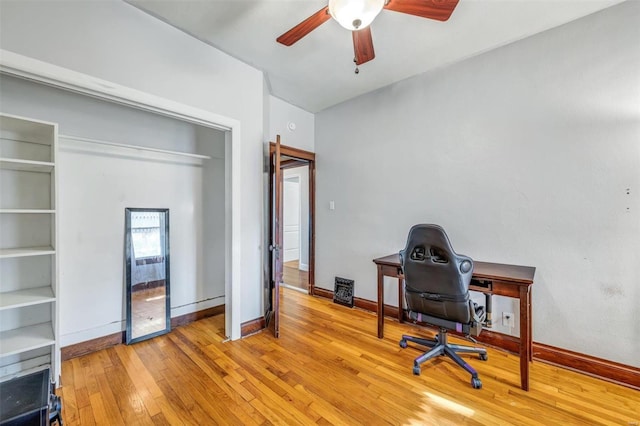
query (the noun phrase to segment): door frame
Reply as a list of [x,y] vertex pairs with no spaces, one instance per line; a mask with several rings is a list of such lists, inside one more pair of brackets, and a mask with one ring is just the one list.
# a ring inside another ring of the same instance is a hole
[[[315,176],[316,166],[315,153],[284,145],[280,145],[280,150],[281,156],[285,155],[292,158],[281,163],[281,169],[298,167],[308,165],[309,169],[309,229],[308,233],[309,247],[309,272],[308,294],[313,295],[315,290]],[[273,159],[276,147],[274,142],[269,142],[269,162],[270,166],[269,187],[269,224],[273,223],[273,196],[274,192],[273,183]],[[269,241],[273,241],[273,230],[270,224],[269,230]],[[270,254],[269,259],[270,265],[272,261],[272,254]]]

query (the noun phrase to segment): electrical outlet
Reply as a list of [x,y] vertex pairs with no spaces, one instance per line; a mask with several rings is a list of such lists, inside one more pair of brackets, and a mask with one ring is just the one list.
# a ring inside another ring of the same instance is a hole
[[515,323],[514,314],[510,312],[503,312],[502,315],[502,325],[506,327],[514,328],[515,327]]

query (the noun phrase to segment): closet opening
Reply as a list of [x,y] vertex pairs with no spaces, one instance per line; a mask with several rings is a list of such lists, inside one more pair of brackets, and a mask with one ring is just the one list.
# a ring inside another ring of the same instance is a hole
[[240,279],[239,259],[232,256],[234,244],[239,244],[239,224],[232,224],[233,211],[239,211],[237,198],[232,197],[239,170],[232,167],[234,154],[237,150],[234,133],[240,127],[236,121],[119,86],[64,69],[54,69],[43,63],[36,64],[8,54],[2,61],[0,88],[2,96],[2,112],[57,123],[59,128],[57,146],[58,209],[55,213],[60,223],[57,259],[61,273],[56,322],[58,347],[64,347],[119,334],[124,330],[123,240],[125,207],[165,207],[171,210],[172,231],[171,276],[171,318],[193,320],[212,313],[224,313],[225,319],[219,332],[223,337],[240,338],[239,308],[231,299],[231,289]]

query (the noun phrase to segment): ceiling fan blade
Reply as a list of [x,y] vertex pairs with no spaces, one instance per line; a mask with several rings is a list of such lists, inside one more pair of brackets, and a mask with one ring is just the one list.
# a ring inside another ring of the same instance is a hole
[[277,42],[287,46],[290,46],[297,42],[316,28],[331,18],[330,14],[328,12],[328,6],[326,6],[314,14],[277,38]]
[[375,58],[375,55],[370,27],[367,27],[361,30],[352,31],[352,35],[353,39],[355,60],[356,65],[360,65],[369,61]]
[[385,9],[398,12],[436,20],[443,21],[448,20],[460,0],[389,0],[387,4],[384,7]]

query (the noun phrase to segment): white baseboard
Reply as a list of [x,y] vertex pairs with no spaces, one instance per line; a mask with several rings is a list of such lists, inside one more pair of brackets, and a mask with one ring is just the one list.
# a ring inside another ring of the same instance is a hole
[[299,270],[306,271],[310,270],[309,269],[309,265],[301,262],[299,262]]

